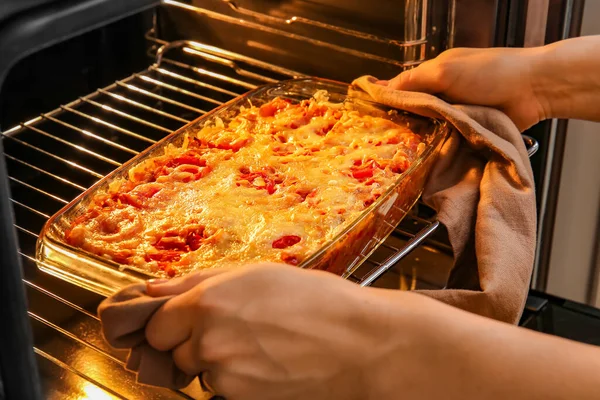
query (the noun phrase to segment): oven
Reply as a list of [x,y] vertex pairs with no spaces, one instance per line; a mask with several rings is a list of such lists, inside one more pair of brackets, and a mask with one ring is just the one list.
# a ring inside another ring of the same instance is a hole
[[[123,369],[125,353],[109,348],[102,339],[96,309],[101,297],[38,269],[35,260],[35,245],[41,227],[50,216],[93,183],[162,137],[206,112],[259,85],[290,78],[314,75],[348,82],[365,73],[387,79],[452,47],[534,46],[578,35],[584,6],[579,0],[377,0],[368,2],[328,0],[182,0],[146,1],[82,0],[7,1],[0,9],[0,206],[1,319],[0,340],[0,398],[125,399],[198,398],[194,386],[178,392],[135,385],[135,376]],[[445,288],[452,259],[449,245],[433,211],[419,204],[352,278],[358,284],[405,290]],[[533,329],[551,331],[547,316],[563,309],[593,318],[585,321],[598,324],[593,309],[546,295],[565,136],[566,121],[548,121],[531,128],[524,137],[529,149],[536,180],[540,224],[538,250],[530,297],[522,324]]]

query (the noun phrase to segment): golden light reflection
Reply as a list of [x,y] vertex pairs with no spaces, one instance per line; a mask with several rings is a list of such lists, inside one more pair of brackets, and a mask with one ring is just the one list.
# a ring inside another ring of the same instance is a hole
[[99,387],[89,382],[85,382],[82,387],[83,395],[77,398],[80,400],[112,400],[116,398],[105,391]]

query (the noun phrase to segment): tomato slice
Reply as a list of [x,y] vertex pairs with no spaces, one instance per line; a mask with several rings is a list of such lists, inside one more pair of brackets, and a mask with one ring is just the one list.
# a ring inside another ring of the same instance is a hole
[[272,247],[278,249],[282,249],[290,247],[300,242],[301,240],[302,239],[298,236],[294,235],[286,235],[272,242]]

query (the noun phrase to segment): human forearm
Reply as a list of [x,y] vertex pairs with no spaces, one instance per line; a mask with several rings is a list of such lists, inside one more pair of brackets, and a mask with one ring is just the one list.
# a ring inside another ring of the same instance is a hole
[[552,337],[483,318],[453,308],[423,296],[409,293],[377,292],[378,301],[388,305],[386,313],[377,312],[373,315],[374,321],[388,336],[375,351],[379,358],[373,362],[368,374],[373,390],[371,398],[384,399],[411,398],[476,399],[566,399],[575,398],[583,400],[600,398],[600,382],[597,378],[597,373],[600,369],[600,349],[593,347]]
[[546,118],[567,118],[600,121],[600,36],[588,36],[563,41],[532,50],[531,72],[533,89],[542,105]]

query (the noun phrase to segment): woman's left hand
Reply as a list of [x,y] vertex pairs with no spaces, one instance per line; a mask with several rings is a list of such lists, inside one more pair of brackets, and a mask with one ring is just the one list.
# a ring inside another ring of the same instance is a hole
[[148,295],[155,296],[177,295],[157,311],[147,325],[146,336],[150,345],[160,350],[172,350],[176,366],[190,375],[205,374],[205,379],[215,392],[228,400],[261,399],[365,399],[369,397],[364,391],[371,386],[366,382],[369,366],[377,355],[377,346],[386,329],[370,320],[372,313],[370,292],[329,273],[303,270],[285,265],[266,264],[230,271],[217,270],[198,273],[163,283],[148,283]]

